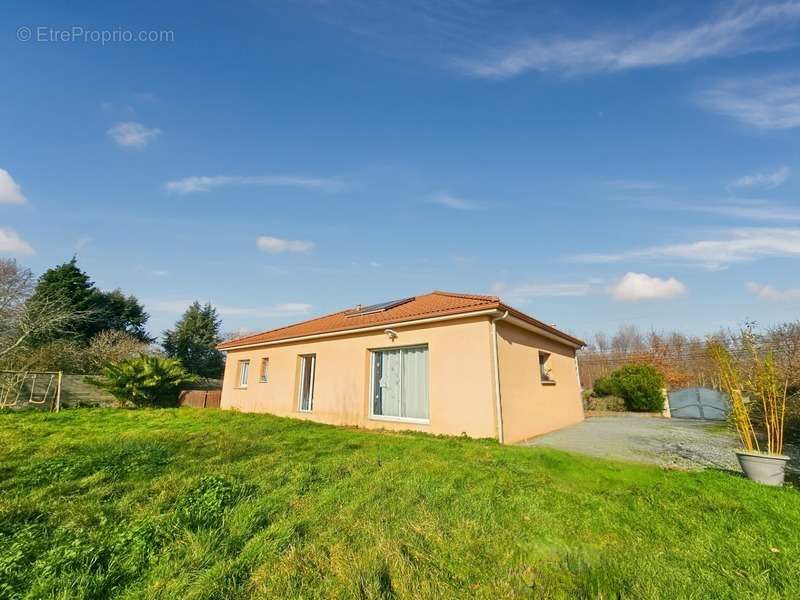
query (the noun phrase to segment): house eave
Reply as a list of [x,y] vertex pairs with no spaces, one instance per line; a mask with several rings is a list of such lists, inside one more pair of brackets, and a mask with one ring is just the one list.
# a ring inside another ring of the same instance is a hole
[[385,323],[362,327],[285,338],[273,340],[233,345],[222,344],[217,347],[223,351],[237,350],[250,348],[263,347],[316,340],[384,330],[388,328],[395,329],[454,320],[493,315],[498,314],[498,308],[463,312],[441,316]]

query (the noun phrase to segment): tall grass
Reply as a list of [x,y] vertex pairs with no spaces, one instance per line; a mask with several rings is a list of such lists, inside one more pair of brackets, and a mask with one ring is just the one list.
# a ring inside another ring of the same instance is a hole
[[55,414],[0,414],[0,598],[156,598],[160,599],[321,598],[800,598],[800,495],[795,490],[765,488],[723,472],[689,473],[594,459],[538,448],[500,446],[494,441],[357,431],[269,416],[194,409],[137,410],[77,409]]

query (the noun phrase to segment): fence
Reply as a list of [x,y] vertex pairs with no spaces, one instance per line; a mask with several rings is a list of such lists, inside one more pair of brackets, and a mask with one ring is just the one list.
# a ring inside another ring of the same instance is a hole
[[221,389],[210,389],[208,390],[182,390],[179,394],[179,406],[183,407],[204,408],[220,408],[221,396]]

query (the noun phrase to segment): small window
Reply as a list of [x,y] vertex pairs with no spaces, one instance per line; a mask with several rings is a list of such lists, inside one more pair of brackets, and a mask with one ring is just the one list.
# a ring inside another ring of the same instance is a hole
[[260,368],[259,381],[262,383],[266,383],[268,380],[268,376],[269,358],[266,357],[261,359]]
[[238,364],[238,387],[242,388],[246,388],[248,384],[248,380],[249,368],[250,360],[240,360]]
[[550,360],[551,354],[546,352],[539,352],[539,362],[540,376],[542,383],[555,383],[554,379],[552,378],[551,373]]
[[305,355],[300,357],[300,375],[299,398],[299,411],[308,412],[312,411],[313,407],[314,380],[315,374],[315,355]]

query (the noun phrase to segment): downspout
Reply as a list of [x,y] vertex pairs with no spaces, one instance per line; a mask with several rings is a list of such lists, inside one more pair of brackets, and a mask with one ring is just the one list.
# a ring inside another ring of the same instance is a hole
[[491,320],[493,343],[493,356],[494,368],[495,388],[496,410],[496,418],[498,429],[498,440],[500,444],[504,443],[502,411],[499,365],[499,358],[496,322],[507,318],[510,311],[506,310],[502,316],[496,317]]
[[581,382],[580,373],[577,350],[576,350],[574,359],[575,361],[575,368],[576,372],[577,386],[579,393],[579,402],[583,413],[585,413],[583,398],[583,390]]

